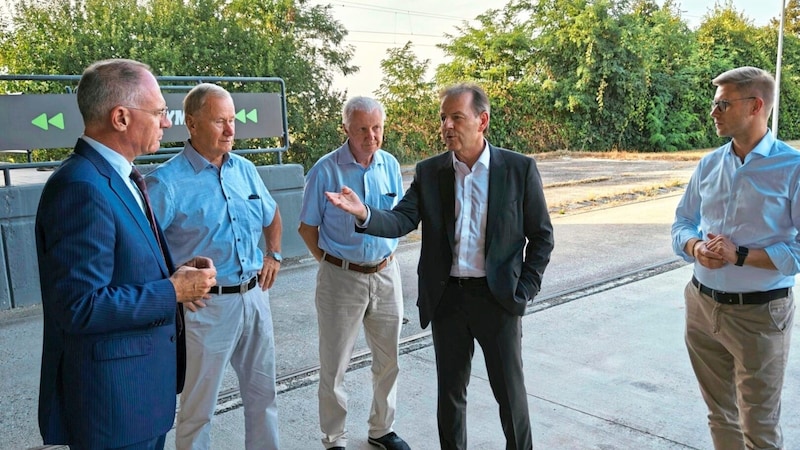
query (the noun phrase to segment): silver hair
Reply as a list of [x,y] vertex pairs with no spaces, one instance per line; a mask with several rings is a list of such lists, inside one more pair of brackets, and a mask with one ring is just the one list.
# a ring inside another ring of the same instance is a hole
[[107,118],[110,111],[117,106],[137,104],[142,93],[141,82],[145,73],[151,73],[150,67],[143,63],[128,59],[108,59],[95,62],[85,69],[77,87],[77,103],[85,124],[97,123]]
[[342,123],[348,128],[354,112],[359,111],[367,113],[370,113],[376,110],[380,111],[381,115],[381,121],[384,122],[386,118],[385,110],[380,102],[370,97],[359,96],[349,99],[344,106],[342,112]]
[[186,115],[195,115],[205,104],[207,97],[231,98],[230,93],[225,89],[215,84],[209,83],[202,83],[193,87],[187,94],[183,101],[183,110]]

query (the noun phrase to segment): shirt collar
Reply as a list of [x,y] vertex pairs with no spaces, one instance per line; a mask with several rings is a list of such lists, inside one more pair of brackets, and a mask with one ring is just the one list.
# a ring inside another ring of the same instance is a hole
[[[751,160],[757,155],[760,157],[768,157],[774,147],[775,139],[770,130],[768,128],[766,133],[762,139],[758,143],[745,157],[744,162],[745,163]],[[728,154],[736,159],[740,161],[738,156],[734,153],[733,141],[728,142]]]
[[[484,147],[481,154],[475,164],[480,164],[487,169],[489,168],[491,152],[489,150],[489,145],[485,138],[484,141]],[[467,165],[456,159],[455,152],[451,152],[453,163],[454,169],[458,170],[458,164]]]
[[[336,151],[338,152],[337,163],[341,165],[355,164],[361,166],[355,159],[349,146],[349,139]],[[370,166],[383,164],[383,155],[380,148],[373,154]]]
[[81,138],[93,147],[112,167],[122,178],[124,180],[128,179],[132,170],[132,164],[118,152],[103,144],[85,135],[81,136]]
[[[209,166],[217,167],[212,164],[193,147],[190,140],[186,140],[183,152],[188,161],[196,173],[198,173]],[[223,155],[223,165],[227,164],[230,160],[230,154],[227,153]]]

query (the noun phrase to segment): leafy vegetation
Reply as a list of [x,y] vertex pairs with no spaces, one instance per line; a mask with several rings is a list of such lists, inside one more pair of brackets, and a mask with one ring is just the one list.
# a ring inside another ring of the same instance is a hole
[[[382,82],[376,94],[388,111],[384,147],[408,163],[443,150],[438,129],[438,90],[454,82],[473,81],[483,86],[492,98],[492,120],[487,136],[493,143],[528,154],[558,150],[659,152],[712,147],[722,142],[714,133],[708,106],[715,90],[709,81],[718,74],[736,66],[755,65],[775,73],[779,20],[758,28],[728,1],[711,9],[697,29],[689,29],[675,0],[658,3],[653,0],[511,0],[502,8],[489,10],[444,36],[441,46],[448,60],[435,68],[433,79],[427,79],[431,61],[417,58],[410,43],[389,51],[381,62]],[[345,43],[347,32],[332,16],[329,6],[311,6],[304,0],[21,0],[11,21],[0,25],[0,72],[22,74],[78,74],[92,61],[112,57],[130,57],[150,64],[158,75],[277,76],[286,80],[291,146],[283,160],[308,166],[342,142],[340,110],[347,94],[332,87],[334,74],[350,74],[358,70],[350,61],[354,50]],[[800,2],[788,0],[783,52],[779,137],[789,140],[800,136]],[[63,92],[63,83],[0,83],[0,91]],[[264,86],[227,85],[235,91],[264,90]],[[274,162],[269,155],[253,157],[260,163]]]

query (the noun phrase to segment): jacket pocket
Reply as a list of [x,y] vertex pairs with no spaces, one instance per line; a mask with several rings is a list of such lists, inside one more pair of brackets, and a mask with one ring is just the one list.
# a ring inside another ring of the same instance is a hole
[[138,336],[129,336],[101,341],[94,344],[93,353],[94,360],[109,360],[133,357],[146,355],[151,353],[152,349],[152,337],[148,335],[140,335]]

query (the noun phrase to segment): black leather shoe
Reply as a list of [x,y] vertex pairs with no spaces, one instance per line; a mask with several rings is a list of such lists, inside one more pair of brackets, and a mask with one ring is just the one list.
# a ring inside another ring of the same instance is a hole
[[369,437],[368,440],[369,443],[378,447],[385,450],[410,450],[410,448],[406,442],[402,439],[394,432],[391,432],[379,438],[375,438]]

